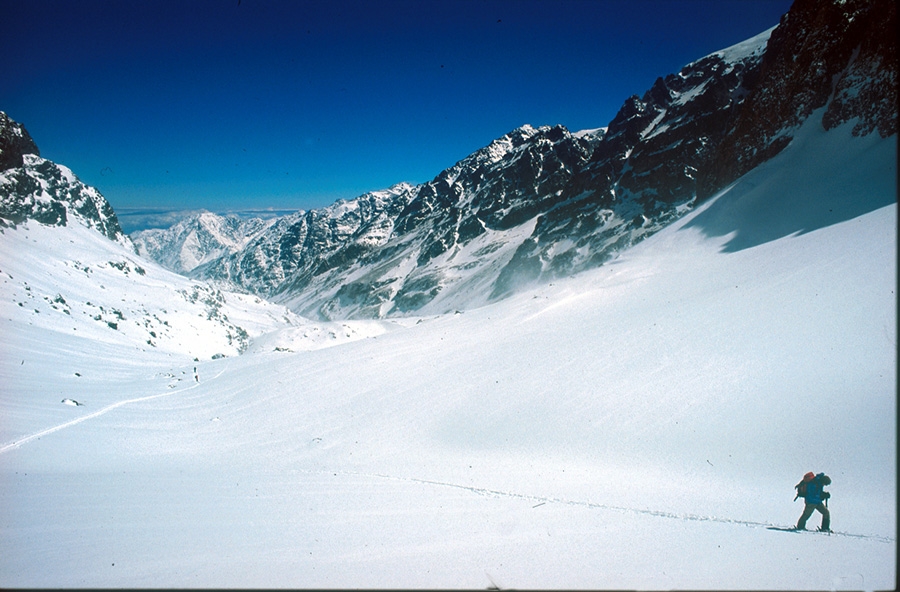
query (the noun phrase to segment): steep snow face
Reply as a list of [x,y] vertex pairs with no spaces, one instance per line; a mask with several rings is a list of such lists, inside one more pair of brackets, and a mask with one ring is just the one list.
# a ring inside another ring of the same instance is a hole
[[136,232],[130,235],[137,253],[156,261],[168,269],[179,273],[186,274],[201,265],[238,251],[268,229],[275,221],[256,218],[244,220],[234,215],[219,216],[208,211],[190,216],[167,229],[149,229]]
[[762,56],[765,51],[768,41],[775,28],[775,26],[755,36],[737,44],[713,53],[727,63],[737,63],[749,58]]
[[[6,292],[0,301],[4,337],[0,359],[0,535],[3,587],[186,587],[771,589],[856,589],[887,589],[896,585],[896,427],[897,145],[893,138],[852,135],[853,121],[827,132],[811,119],[784,151],[666,228],[601,267],[479,308],[397,322],[391,330],[327,349],[300,352],[301,326],[261,334],[242,356],[200,362],[123,342],[84,340],[36,322],[37,315],[12,301],[23,292]],[[809,470],[829,473],[833,536],[771,531],[768,525],[792,525],[802,510],[791,487]],[[14,251],[0,251],[3,273],[31,246],[38,248],[31,224],[19,226]],[[73,229],[38,227],[61,236]]]

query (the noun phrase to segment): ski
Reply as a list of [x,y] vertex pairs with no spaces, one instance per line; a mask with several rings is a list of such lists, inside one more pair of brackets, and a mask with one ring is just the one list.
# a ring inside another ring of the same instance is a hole
[[815,529],[808,529],[800,530],[794,527],[772,525],[766,527],[768,530],[784,532],[788,532],[812,534],[831,536],[840,536],[864,539],[876,540],[882,542],[894,542],[895,539],[888,537],[876,535],[864,535],[831,530],[827,531],[822,531]]
[[772,530],[787,532],[807,533],[826,534],[840,534],[833,531],[823,531],[816,529],[798,529],[794,527],[772,526],[768,526],[767,529]]

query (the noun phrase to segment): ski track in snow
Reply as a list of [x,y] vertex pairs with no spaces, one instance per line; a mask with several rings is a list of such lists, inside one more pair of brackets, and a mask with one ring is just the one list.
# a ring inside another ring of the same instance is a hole
[[[788,527],[762,522],[686,513],[677,513],[657,510],[634,508],[552,497],[524,494],[412,477],[403,477],[384,474],[348,471],[302,470],[298,472],[310,474],[333,474],[414,483],[438,487],[461,489],[480,496],[518,499],[534,503],[533,509],[548,504],[559,504],[626,513],[638,514],[685,521],[712,522],[773,530],[788,530]],[[27,443],[45,436],[100,416],[120,407],[132,404],[180,394],[199,387],[199,382],[182,389],[116,402],[92,413],[40,431],[11,442],[0,447],[0,454],[14,450]],[[895,543],[895,538],[870,534],[858,534],[836,531],[829,533],[809,532],[826,536],[842,536],[870,540],[882,543]],[[217,380],[227,369],[223,369],[209,380]]]
[[[120,401],[109,405],[95,412],[47,429],[40,431],[4,445],[0,447],[0,454],[6,453],[19,447],[31,441],[56,432],[102,415],[117,408],[130,404],[171,396],[185,392],[198,387],[200,383],[196,383],[188,387],[181,389],[143,397]],[[211,380],[219,378],[225,372],[225,368],[215,376]]]
[[[300,471],[309,473],[323,474],[327,473],[416,483],[465,490],[481,496],[513,498],[536,503],[534,508],[547,504],[558,504],[653,516],[684,521],[713,522],[756,528],[778,529],[786,527],[769,523],[734,519],[686,513],[682,514],[656,510],[633,508],[551,497],[532,495],[468,486],[445,482],[408,477],[400,477],[382,474],[340,471]],[[841,536],[871,540],[883,543],[895,543],[895,538],[871,534],[859,534],[836,531],[829,533],[819,533],[815,531],[807,532],[824,536]]]
[[[787,527],[769,523],[685,513],[680,514],[666,511],[634,508],[552,497],[524,494],[412,477],[402,477],[384,474],[346,471],[308,470],[298,471],[309,474],[334,474],[397,481],[464,490],[481,496],[519,499],[535,503],[534,508],[547,504],[559,504],[626,513],[638,514],[685,521],[713,522],[743,526],[753,528],[763,528],[779,530]],[[100,416],[120,407],[131,404],[180,394],[199,387],[199,382],[182,389],[116,402],[92,413],[24,437],[0,447],[0,454],[6,453],[34,440]],[[871,540],[883,543],[895,543],[895,538],[885,536],[857,534],[838,531],[826,533],[809,532],[829,536],[843,536]],[[227,369],[223,369],[210,380],[217,380]]]

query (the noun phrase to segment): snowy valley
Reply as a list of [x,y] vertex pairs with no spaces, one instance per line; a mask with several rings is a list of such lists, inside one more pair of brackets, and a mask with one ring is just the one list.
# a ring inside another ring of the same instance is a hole
[[[74,287],[87,274],[111,290],[134,278],[148,282],[164,273],[152,264],[114,256],[84,229],[44,229],[33,223],[3,231],[2,367],[3,577],[4,586],[574,587],[609,588],[792,588],[801,573],[807,588],[890,589],[896,576],[896,204],[882,205],[896,181],[896,139],[852,138],[849,126],[827,133],[809,124],[798,141],[711,201],[599,269],[474,310],[407,321],[390,330],[367,321],[335,348],[306,348],[307,336],[283,310],[226,295],[229,319],[255,320],[245,355],[195,362],[191,348],[139,346],[92,318]],[[794,480],[807,470],[825,470],[834,478],[832,508],[834,530],[860,536],[779,533],[765,526],[793,524],[801,508],[790,502]],[[806,220],[819,195],[831,195],[833,222],[771,236],[770,219]],[[62,249],[93,273],[42,257],[14,269],[23,241],[40,239],[47,250]],[[74,288],[55,309],[41,278]],[[171,326],[189,304],[170,294],[162,303]],[[848,218],[840,204],[873,206]],[[108,302],[128,318],[133,304]],[[102,261],[127,261],[128,273]]]
[[[41,158],[23,128],[6,123],[22,154],[0,151],[0,328],[0,587],[784,589],[895,589],[897,582],[897,159],[896,108],[891,133],[860,129],[867,116],[833,117],[838,85],[822,104],[763,139],[779,149],[748,168],[702,164],[723,185],[701,200],[695,184],[670,201],[633,198],[609,204],[579,185],[611,161],[598,161],[617,126],[581,133],[530,127],[502,138],[425,186],[400,185],[316,212],[304,212],[233,232],[210,216],[146,238],[181,245],[157,254],[194,277],[182,276],[137,253],[104,200],[66,168]],[[482,164],[515,153],[569,172],[577,159],[583,172],[535,211],[516,214],[529,200],[481,201],[482,210],[443,206],[440,181],[467,167],[485,173],[461,194],[478,202],[478,188],[516,185],[510,170],[491,178]],[[792,487],[807,470],[830,474],[832,534],[783,532],[802,512]],[[648,96],[633,128],[663,142],[667,130],[693,125],[677,108],[691,97],[671,94],[662,117]],[[505,265],[517,258],[547,263],[533,281],[491,298]],[[424,303],[396,313],[418,276],[440,274],[443,287]],[[774,29],[707,62],[718,65],[759,53]],[[449,230],[456,241],[428,259],[428,230]],[[642,173],[619,161],[615,183],[645,183],[654,166]],[[288,258],[296,245],[315,245],[327,259]],[[334,297],[333,320],[303,316]],[[321,268],[324,291],[295,289]],[[741,146],[721,127],[720,145],[740,153]],[[307,233],[294,245],[274,239],[292,231]],[[608,227],[587,224],[606,209]],[[596,248],[603,262],[585,263]],[[638,205],[645,218],[624,215]]]

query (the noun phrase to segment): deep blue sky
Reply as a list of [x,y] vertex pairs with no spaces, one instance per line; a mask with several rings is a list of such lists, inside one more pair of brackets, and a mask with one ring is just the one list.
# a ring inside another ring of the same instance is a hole
[[573,130],[606,126],[628,95],[644,93],[657,77],[677,70],[686,63],[771,28],[790,7],[789,0],[625,0],[313,2],[261,0],[95,1],[0,0],[0,109],[27,127],[45,157],[70,167],[84,182],[98,187],[115,208],[205,208],[215,211],[253,208],[310,209],[403,181],[420,183],[521,124],[562,124]]

